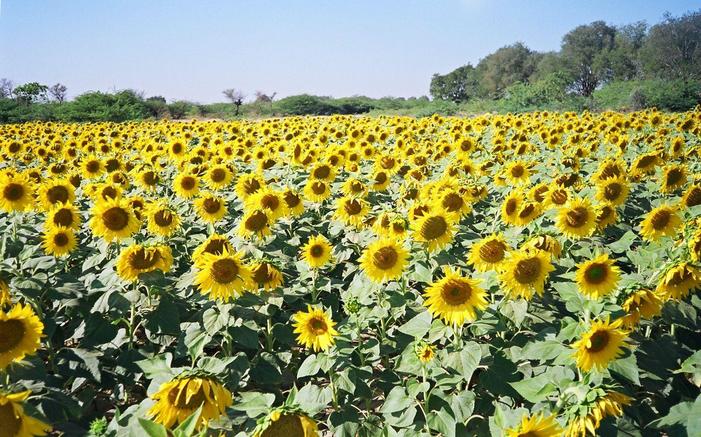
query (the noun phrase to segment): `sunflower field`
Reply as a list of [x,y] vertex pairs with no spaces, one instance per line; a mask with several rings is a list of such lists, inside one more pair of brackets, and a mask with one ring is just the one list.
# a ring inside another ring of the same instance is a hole
[[349,436],[701,436],[701,155],[701,112],[667,113],[649,110],[635,113],[535,113],[471,117],[297,117],[266,120],[68,124],[44,122],[0,126],[0,436],[239,436],[274,437]]

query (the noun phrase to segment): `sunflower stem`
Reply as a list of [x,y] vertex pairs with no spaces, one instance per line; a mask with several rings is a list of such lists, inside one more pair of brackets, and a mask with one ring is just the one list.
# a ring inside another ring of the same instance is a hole
[[272,353],[273,348],[274,344],[274,339],[272,333],[272,322],[270,318],[271,317],[268,317],[266,323],[266,351]]

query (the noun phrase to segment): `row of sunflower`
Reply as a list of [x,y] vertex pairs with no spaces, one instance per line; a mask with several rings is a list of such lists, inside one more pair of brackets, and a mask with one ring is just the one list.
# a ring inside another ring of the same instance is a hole
[[226,122],[90,124],[35,123],[0,126],[0,232],[0,377],[0,434],[27,436],[57,432],[72,435],[206,434],[271,436],[354,435],[497,435],[582,436],[619,429],[634,435],[692,429],[701,377],[699,298],[696,292],[701,284],[700,112],[668,114],[651,110],[637,113],[536,113],[465,118],[315,117]]

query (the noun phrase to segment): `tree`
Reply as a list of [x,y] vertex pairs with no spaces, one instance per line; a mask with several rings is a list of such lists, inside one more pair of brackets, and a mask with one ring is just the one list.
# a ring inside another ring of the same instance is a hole
[[471,99],[477,97],[481,94],[480,79],[478,71],[472,65],[467,64],[445,75],[434,74],[431,81],[430,88],[430,94],[434,99],[449,100],[457,103],[470,100]]
[[0,78],[0,98],[12,98],[14,86],[14,83],[10,80],[6,78],[2,78],[1,80]]
[[277,92],[273,92],[270,96],[266,94],[261,91],[256,91],[255,94],[255,102],[260,103],[272,103],[274,99],[277,94]]
[[608,61],[611,71],[611,80],[624,81],[640,78],[642,74],[642,67],[639,58],[639,52],[643,44],[647,34],[647,24],[641,21],[635,23],[619,27],[616,32],[615,41],[615,47],[610,53]]
[[611,52],[615,46],[616,29],[602,21],[596,21],[590,24],[579,26],[566,34],[563,38],[561,53],[567,67],[574,79],[572,86],[575,91],[583,96],[589,97],[597,87],[608,80],[612,75],[609,61]]
[[701,10],[675,18],[667,15],[664,21],[652,27],[640,53],[644,71],[647,77],[672,78],[687,80],[694,79],[701,79]]
[[481,81],[481,88],[492,97],[500,97],[506,88],[515,83],[520,82],[527,83],[535,71],[538,63],[542,55],[531,50],[522,43],[518,42],[515,44],[503,47],[492,53],[481,60],[477,67]]
[[25,104],[37,103],[47,101],[48,86],[35,82],[31,82],[19,86],[14,89],[13,93],[18,102]]
[[240,107],[243,103],[245,96],[241,90],[233,89],[228,89],[223,91],[223,93],[228,100],[235,106],[235,115],[239,115],[239,111]]
[[59,103],[63,103],[66,98],[67,87],[64,84],[56,83],[48,89],[50,95]]

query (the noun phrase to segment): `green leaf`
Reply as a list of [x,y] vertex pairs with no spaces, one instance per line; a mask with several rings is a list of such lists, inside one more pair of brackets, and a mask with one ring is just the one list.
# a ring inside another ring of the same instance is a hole
[[461,351],[457,352],[452,352],[448,354],[444,364],[449,367],[455,370],[469,383],[473,374],[480,362],[482,355],[480,345],[474,342],[467,342]]
[[141,427],[146,433],[150,437],[169,437],[166,428],[162,425],[149,420],[143,418],[139,418],[138,421]]
[[240,400],[234,402],[232,408],[239,411],[244,411],[249,417],[254,418],[259,416],[267,412],[273,404],[275,400],[275,395],[270,393],[250,392],[239,392]]
[[331,403],[333,395],[330,387],[321,388],[311,383],[309,383],[301,388],[296,395],[296,401],[301,408],[311,415],[315,414],[322,410]]
[[422,311],[404,324],[399,327],[398,330],[403,333],[418,339],[423,338],[430,329],[432,320],[430,313],[427,311]]
[[618,241],[608,244],[607,246],[612,252],[617,253],[624,253],[629,250],[632,245],[638,237],[635,232],[628,230]]
[[153,379],[159,376],[164,375],[175,376],[171,367],[173,357],[171,353],[167,353],[155,356],[155,357],[135,362],[141,368],[148,379]]
[[317,355],[313,354],[308,356],[300,366],[297,373],[297,378],[301,378],[307,376],[313,376],[317,374],[321,368],[321,362],[317,359]]
[[697,387],[701,387],[701,350],[696,352],[684,361],[679,369],[673,373],[684,373],[691,374],[693,379],[694,383]]
[[551,395],[556,387],[553,383],[549,381],[549,376],[547,373],[543,373],[534,377],[511,383],[511,386],[525,399],[532,403],[537,403],[545,399],[550,395]]
[[388,394],[380,410],[384,414],[388,414],[405,410],[412,404],[413,400],[408,394],[406,390],[403,386],[395,386]]
[[636,357],[634,353],[630,353],[630,356],[612,361],[609,366],[609,370],[621,376],[639,386],[640,385],[639,370]]

